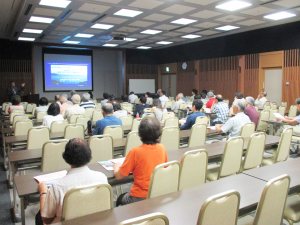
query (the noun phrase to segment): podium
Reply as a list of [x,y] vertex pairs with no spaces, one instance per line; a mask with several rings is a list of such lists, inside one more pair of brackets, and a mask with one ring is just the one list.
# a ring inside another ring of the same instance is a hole
[[39,101],[39,94],[28,94],[30,95],[26,95],[22,97],[22,101],[24,101],[30,103],[34,103],[38,105]]

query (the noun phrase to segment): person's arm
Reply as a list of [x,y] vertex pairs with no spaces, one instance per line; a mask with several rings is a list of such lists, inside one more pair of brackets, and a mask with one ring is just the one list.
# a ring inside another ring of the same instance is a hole
[[[44,210],[46,198],[48,192],[47,185],[46,187],[45,183],[41,182],[38,184],[38,188],[40,195],[40,212],[42,213],[43,209]],[[45,224],[49,224],[52,223],[55,217],[51,218],[48,218],[42,217],[42,219]]]
[[286,118],[282,119],[282,122],[284,122],[288,124],[289,125],[294,126],[299,124],[298,119],[297,121],[297,117],[293,118],[289,117],[284,117]]
[[221,127],[222,129],[222,124],[217,124],[215,125],[216,131],[217,133],[221,133],[222,131]]
[[134,164],[134,150],[131,150],[127,155],[122,165],[118,163],[114,164],[114,175],[117,180],[118,180],[122,179],[126,177],[132,172],[133,172]]
[[192,124],[192,121],[191,116],[188,116],[185,123],[180,127],[180,130],[186,130],[190,128],[191,128]]
[[120,170],[121,164],[114,164],[114,175],[117,180],[119,180],[124,178],[127,176],[123,176],[120,172]]

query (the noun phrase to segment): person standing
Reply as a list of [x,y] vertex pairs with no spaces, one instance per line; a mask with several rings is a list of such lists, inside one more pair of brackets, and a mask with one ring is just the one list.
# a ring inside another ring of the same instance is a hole
[[10,84],[10,85],[7,89],[7,96],[9,101],[10,101],[11,103],[13,98],[16,94],[17,96],[18,90],[16,86],[14,81],[13,80]]

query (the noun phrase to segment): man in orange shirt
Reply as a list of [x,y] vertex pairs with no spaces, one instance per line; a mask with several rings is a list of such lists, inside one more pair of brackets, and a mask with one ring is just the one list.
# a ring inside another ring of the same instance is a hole
[[122,165],[115,165],[114,169],[115,179],[121,179],[127,176],[132,173],[134,177],[134,182],[131,188],[130,192],[122,195],[118,197],[117,205],[123,205],[142,200],[147,198],[150,181],[151,176],[154,169],[157,165],[167,162],[167,153],[163,145],[159,143],[159,138],[161,134],[161,127],[159,121],[155,118],[149,117],[145,117],[141,122],[139,128],[139,135],[143,143],[141,146],[131,149]]

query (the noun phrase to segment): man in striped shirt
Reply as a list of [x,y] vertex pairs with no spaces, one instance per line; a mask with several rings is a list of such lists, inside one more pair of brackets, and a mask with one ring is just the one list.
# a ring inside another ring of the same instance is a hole
[[211,112],[216,114],[216,118],[211,122],[212,127],[213,126],[217,124],[224,124],[228,119],[229,113],[229,109],[228,104],[227,104],[224,102],[223,101],[222,95],[217,95],[216,98],[216,103],[212,106],[212,110]]
[[80,105],[80,107],[84,108],[85,109],[91,108],[95,108],[95,106],[94,101],[93,103],[90,99],[90,94],[88,93],[83,93],[82,96],[82,101]]

